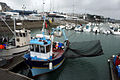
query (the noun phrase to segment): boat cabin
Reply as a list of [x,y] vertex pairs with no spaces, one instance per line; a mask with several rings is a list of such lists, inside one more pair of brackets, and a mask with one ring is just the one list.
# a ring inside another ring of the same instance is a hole
[[52,51],[51,46],[51,40],[50,39],[40,38],[35,38],[31,40],[30,43],[30,55],[32,60],[47,60],[51,58],[52,57],[51,52],[52,54],[51,49]]
[[28,30],[23,29],[21,30],[15,30],[16,35],[15,38],[15,46],[21,46],[28,45],[30,40],[30,31]]

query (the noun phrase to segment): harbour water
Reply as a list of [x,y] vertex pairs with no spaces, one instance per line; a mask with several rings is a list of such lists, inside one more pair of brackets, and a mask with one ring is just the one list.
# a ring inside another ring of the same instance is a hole
[[[96,35],[93,33],[92,32],[88,33],[83,32],[81,33],[74,32],[73,30],[69,31],[66,31],[66,33],[71,43],[72,42],[80,42],[84,41],[99,40],[101,41],[102,48],[104,52],[104,55],[99,56],[95,57],[85,57],[73,59],[66,59],[66,60],[62,66],[63,67],[61,67],[57,70],[47,74],[39,76],[39,77],[34,80],[109,80],[111,79],[110,74],[109,68],[108,64],[107,59],[113,55],[113,54],[117,54],[120,53],[120,36],[112,35],[98,34]],[[40,30],[38,29],[33,29],[31,33],[32,36],[35,36],[36,33],[40,33]],[[19,73],[26,75],[26,72],[29,71],[29,70],[23,67],[24,70],[19,71]]]

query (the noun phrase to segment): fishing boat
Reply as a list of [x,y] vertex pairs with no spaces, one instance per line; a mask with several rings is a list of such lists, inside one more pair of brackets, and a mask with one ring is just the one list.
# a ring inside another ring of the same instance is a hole
[[[39,75],[50,72],[54,70],[55,70],[61,66],[65,59],[64,55],[69,45],[69,43],[68,39],[67,39],[65,34],[64,29],[58,28],[60,27],[56,28],[53,28],[51,33],[48,35],[49,34],[45,34],[44,29],[44,25],[42,31],[42,33],[41,34],[37,34],[35,39],[34,37],[31,41],[30,39],[30,52],[24,55],[24,58],[28,66],[30,67],[32,74],[33,77]],[[55,36],[56,37],[61,37],[59,36],[63,35],[65,39],[65,41],[63,42],[54,41]],[[61,30],[62,32],[63,33],[59,33]],[[58,33],[56,31],[60,31]]]
[[25,52],[29,50],[29,46],[27,45],[29,45],[30,37],[30,31],[25,29],[20,29],[22,30],[15,30],[15,32],[16,36],[11,40],[8,40],[7,37],[2,37],[4,36],[0,37],[0,55],[1,57],[15,55],[20,53]]
[[22,29],[17,30],[19,29],[16,29],[16,25],[15,20],[14,18],[14,30],[12,30],[10,26],[7,24],[5,20],[1,18],[1,19],[6,25],[13,34],[14,35],[9,36],[5,34],[1,36],[0,37],[0,67],[4,66],[5,65],[6,65],[12,61],[13,63],[12,59],[18,56],[23,56],[27,51],[28,53],[29,47],[29,42],[31,38],[30,32],[31,31],[24,28]]
[[5,20],[2,19],[3,21],[7,26],[13,34],[11,39],[8,38],[10,37],[4,36],[0,36],[0,57],[4,58],[2,57],[7,56],[9,56],[7,57],[14,55],[25,52],[29,50],[29,45],[28,47],[29,43],[29,42],[31,38],[30,35],[31,37],[30,32],[31,31],[24,28],[19,30],[16,30],[16,26],[15,21],[14,19],[14,32],[10,27],[5,21]]
[[109,66],[112,80],[120,80],[120,55],[114,55],[108,59]]

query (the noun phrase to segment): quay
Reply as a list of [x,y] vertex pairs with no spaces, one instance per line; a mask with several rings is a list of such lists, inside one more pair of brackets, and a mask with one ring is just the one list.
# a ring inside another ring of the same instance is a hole
[[32,79],[20,74],[9,71],[5,69],[0,68],[0,75],[1,79],[0,80],[34,80]]
[[[18,55],[13,56],[15,55],[11,56],[13,57],[11,61],[10,59],[10,62],[9,62],[5,65],[1,67],[0,68],[0,75],[1,79],[0,80],[34,80],[26,76],[22,75],[18,73],[11,72],[10,70],[11,70],[24,61],[23,57],[22,56],[26,53],[22,53]],[[6,55],[6,57],[7,57],[7,56]]]
[[26,53],[23,53],[19,55],[13,57],[11,61],[7,64],[1,67],[2,68],[7,70],[11,70],[19,64],[23,62],[24,60],[22,56]]

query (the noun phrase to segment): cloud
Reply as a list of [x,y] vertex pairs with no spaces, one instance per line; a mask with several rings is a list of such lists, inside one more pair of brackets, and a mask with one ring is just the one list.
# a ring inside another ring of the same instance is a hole
[[[99,14],[101,15],[110,17],[119,19],[120,15],[119,16],[120,12],[120,7],[119,3],[120,5],[120,0],[44,0],[45,2],[45,6],[44,4],[45,11],[49,11],[51,10],[53,11],[68,12],[72,13],[74,11],[76,13],[86,13]],[[43,0],[0,0],[0,2],[4,2],[6,3],[14,9],[22,9],[23,4],[25,5],[27,10],[36,10],[43,11]],[[113,14],[114,13],[116,14]]]

